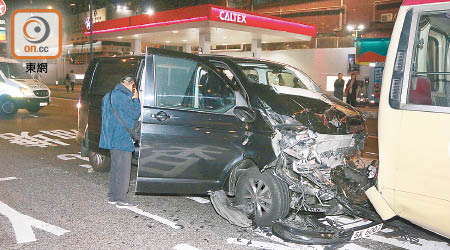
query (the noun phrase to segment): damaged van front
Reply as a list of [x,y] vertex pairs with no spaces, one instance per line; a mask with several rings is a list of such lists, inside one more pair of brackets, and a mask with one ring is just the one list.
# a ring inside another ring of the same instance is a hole
[[[286,240],[302,243],[321,243],[326,244],[355,238],[354,232],[365,233],[367,228],[374,232],[381,229],[376,215],[371,209],[364,192],[373,183],[376,172],[375,166],[365,166],[362,160],[357,160],[364,147],[366,135],[365,118],[361,112],[335,98],[327,96],[317,87],[313,81],[302,72],[286,65],[248,59],[244,61],[233,60],[246,78],[242,83],[256,116],[255,121],[248,124],[249,137],[244,151],[250,157],[264,152],[265,157],[253,157],[261,173],[272,176],[282,183],[278,187],[270,182],[267,177],[261,176],[253,170],[254,174],[250,178],[245,172],[229,180],[236,179],[236,188],[245,190],[227,193],[235,196],[231,203],[226,205],[231,211],[220,205],[221,195],[213,194],[212,199],[217,211],[232,222],[242,226],[246,223],[238,220],[243,217],[236,211],[240,209],[259,226],[272,226],[273,233]],[[336,219],[339,214],[366,218],[358,220],[354,226],[350,226],[355,220],[349,220],[347,224],[340,222]],[[268,222],[269,214],[274,215],[273,209],[278,211],[279,220]],[[273,190],[287,188],[281,195],[273,200]],[[248,183],[246,188],[242,188],[242,177]]]

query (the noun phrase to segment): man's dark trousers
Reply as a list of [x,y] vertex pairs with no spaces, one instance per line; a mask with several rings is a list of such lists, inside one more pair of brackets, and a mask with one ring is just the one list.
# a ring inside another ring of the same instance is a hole
[[111,200],[116,201],[127,202],[127,196],[129,185],[130,179],[131,161],[132,153],[130,152],[120,150],[116,149],[110,149],[111,159],[111,166],[109,180],[109,196]]

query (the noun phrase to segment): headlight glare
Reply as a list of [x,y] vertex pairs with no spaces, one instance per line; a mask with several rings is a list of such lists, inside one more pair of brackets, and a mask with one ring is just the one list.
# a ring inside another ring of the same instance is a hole
[[31,96],[35,95],[33,93],[30,89],[24,88],[20,88],[21,93],[22,91],[23,96]]

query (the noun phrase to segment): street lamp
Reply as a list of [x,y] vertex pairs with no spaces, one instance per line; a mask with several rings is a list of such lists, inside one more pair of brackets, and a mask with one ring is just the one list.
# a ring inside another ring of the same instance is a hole
[[366,27],[362,24],[356,25],[352,24],[348,24],[350,25],[347,25],[347,31],[352,32],[352,33],[355,32],[355,38],[358,39],[358,32],[362,32],[365,28]]
[[146,10],[146,14],[149,15],[153,15],[154,13],[154,9],[153,8],[149,8]]

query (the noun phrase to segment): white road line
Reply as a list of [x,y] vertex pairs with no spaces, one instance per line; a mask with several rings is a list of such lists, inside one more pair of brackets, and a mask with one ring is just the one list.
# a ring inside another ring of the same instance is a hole
[[93,168],[92,167],[92,166],[88,164],[82,164],[79,166],[87,169]]
[[0,181],[6,181],[19,179],[15,177],[6,177],[4,178],[0,178]]
[[185,197],[188,199],[195,201],[199,203],[204,204],[210,203],[210,200],[204,198],[198,197]]
[[40,116],[34,115],[30,115],[28,116],[38,118]]
[[369,249],[358,245],[353,243],[349,243],[351,244],[347,244],[337,249],[340,250],[369,250]]
[[410,250],[434,249],[450,249],[450,245],[448,243],[444,242],[440,242],[427,240],[423,239],[419,239],[419,243],[413,244],[407,241],[404,241],[393,238],[389,238],[382,236],[374,234],[365,238],[375,241],[384,243],[389,244],[393,246],[404,248]]
[[178,225],[174,222],[161,217],[160,216],[151,214],[140,209],[136,207],[132,207],[128,208],[125,209],[127,209],[141,215],[148,217],[157,221],[161,223],[169,226],[174,229],[181,229],[182,227]]
[[295,248],[279,244],[277,244],[266,242],[257,241],[239,238],[228,238],[227,241],[228,244],[232,244],[245,246],[263,249],[276,250],[294,250]]
[[70,231],[64,229],[44,222],[33,218],[29,216],[22,214],[0,201],[0,214],[6,216],[10,221],[13,227],[16,236],[16,240],[18,244],[37,241],[34,233],[32,227],[35,227],[53,234],[59,236],[64,234],[70,232]]
[[173,249],[178,250],[202,250],[198,248],[196,248],[187,244],[179,244],[174,247],[173,248]]

